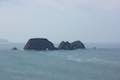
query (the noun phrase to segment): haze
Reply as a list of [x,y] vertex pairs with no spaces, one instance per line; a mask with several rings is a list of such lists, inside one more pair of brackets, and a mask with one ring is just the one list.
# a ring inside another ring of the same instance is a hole
[[71,41],[76,40],[80,40],[84,42],[111,43],[120,43],[120,39],[119,35],[120,31],[120,1],[118,0],[0,0],[0,38],[3,39],[7,39],[12,42],[24,42],[28,40],[29,38],[38,37],[42,37],[47,38],[52,41],[57,42],[64,40],[68,40]]

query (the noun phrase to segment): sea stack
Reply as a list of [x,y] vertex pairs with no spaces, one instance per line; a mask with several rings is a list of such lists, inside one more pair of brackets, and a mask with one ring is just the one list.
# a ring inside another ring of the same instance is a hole
[[75,41],[71,43],[67,41],[65,42],[66,41],[62,41],[59,45],[58,49],[61,50],[72,50],[81,49],[85,49],[85,45],[80,41]]
[[30,39],[27,43],[24,48],[24,50],[40,50],[38,51],[45,50],[56,50],[56,47],[55,49],[54,44],[47,39],[43,38],[34,38]]
[[84,44],[80,41],[75,41],[71,43],[71,49],[74,49],[72,50],[77,49],[85,49],[86,48]]
[[64,42],[66,41],[63,41],[59,44],[58,49],[63,50],[70,50],[71,49],[71,45],[68,41]]

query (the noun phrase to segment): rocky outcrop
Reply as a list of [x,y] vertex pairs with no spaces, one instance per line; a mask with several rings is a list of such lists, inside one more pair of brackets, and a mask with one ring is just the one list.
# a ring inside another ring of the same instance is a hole
[[12,50],[19,50],[15,47],[13,47]]
[[72,50],[77,49],[85,49],[85,45],[80,41],[75,41],[71,43],[71,49],[74,49]]
[[53,43],[48,40],[44,38],[33,38],[31,39],[27,42],[27,43],[24,48],[24,50],[56,50],[56,48],[55,48]]
[[68,41],[66,42],[62,41],[58,47],[58,49],[69,50],[70,50],[71,46],[71,45]]
[[66,42],[62,41],[59,45],[58,49],[61,50],[70,50],[81,49],[85,49],[85,48],[84,44],[80,41],[75,41],[71,43],[67,42],[69,41]]
[[[43,38],[33,38],[29,40],[26,44],[24,48],[24,50],[39,50],[37,51],[44,50],[72,50],[81,49],[85,49],[85,45],[80,41],[75,41],[71,43],[67,42],[69,41],[64,42],[66,41],[62,41],[59,45],[57,49],[54,45],[54,44],[47,39]],[[16,48],[13,48],[13,50],[16,50]]]

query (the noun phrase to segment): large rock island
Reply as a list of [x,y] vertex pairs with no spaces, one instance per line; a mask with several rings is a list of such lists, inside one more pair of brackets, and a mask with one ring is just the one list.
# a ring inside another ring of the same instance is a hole
[[24,48],[24,50],[40,50],[38,51],[45,50],[72,50],[81,49],[85,49],[85,45],[80,41],[75,41],[71,43],[67,41],[65,42],[66,41],[62,41],[59,45],[57,49],[52,42],[47,39],[43,38],[33,38],[29,40],[26,44]]
[[43,38],[33,38],[31,39],[27,42],[27,43],[24,48],[24,50],[55,50],[56,48],[55,49],[54,44],[47,39]]

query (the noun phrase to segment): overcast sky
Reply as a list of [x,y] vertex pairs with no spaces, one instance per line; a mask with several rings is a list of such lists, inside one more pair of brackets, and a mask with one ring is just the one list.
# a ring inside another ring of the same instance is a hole
[[116,43],[120,43],[120,0],[0,0],[0,38],[4,39],[8,39],[9,41],[16,42],[24,42],[33,37],[43,37],[55,42],[59,42],[63,40],[67,40],[71,41],[76,40],[80,40],[84,42],[93,42]]

